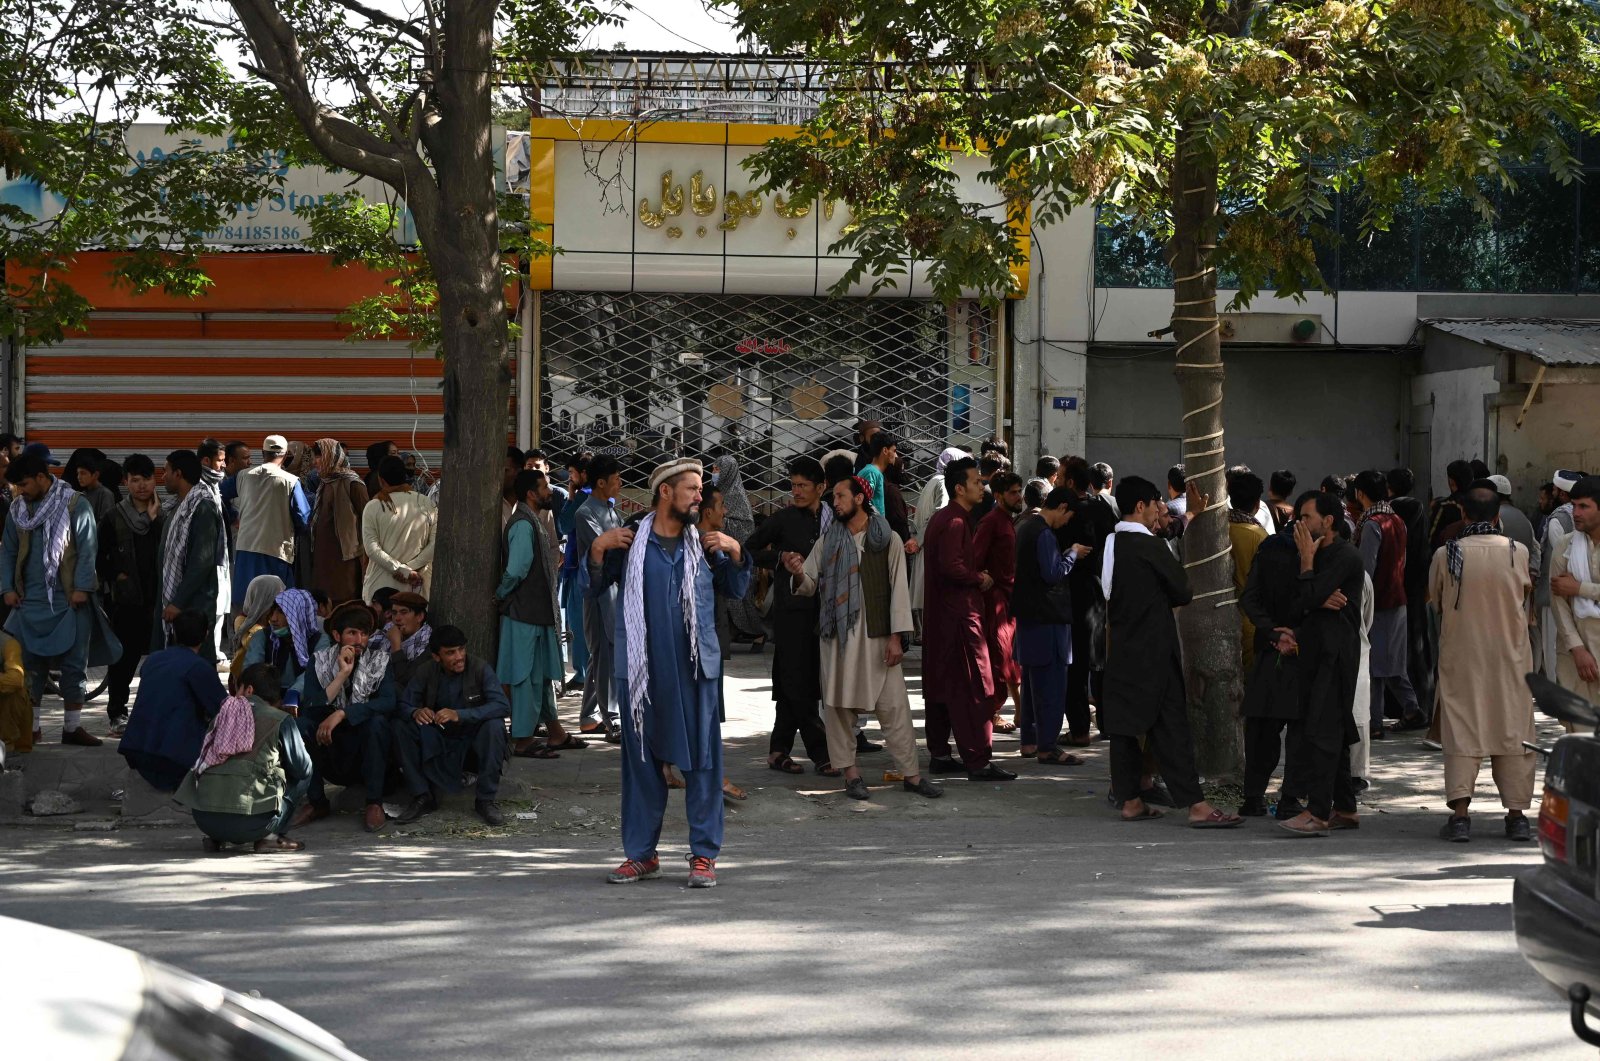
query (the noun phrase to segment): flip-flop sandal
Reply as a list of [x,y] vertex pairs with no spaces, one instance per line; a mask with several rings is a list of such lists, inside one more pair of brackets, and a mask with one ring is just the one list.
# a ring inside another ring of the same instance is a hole
[[816,774],[826,777],[835,778],[843,776],[841,771],[831,766],[831,764],[824,763],[815,765],[815,770]]
[[805,770],[789,756],[785,755],[775,760],[768,760],[768,768],[775,771],[790,774],[802,774]]
[[1237,815],[1226,815],[1219,811],[1214,811],[1208,817],[1199,821],[1191,821],[1187,823],[1190,829],[1219,829],[1234,828],[1243,824],[1244,819]]
[[1123,822],[1132,822],[1157,819],[1165,816],[1163,812],[1147,806],[1141,813],[1132,816],[1124,815],[1119,816],[1119,820]]
[[545,747],[552,751],[573,750],[580,750],[588,747],[586,742],[568,733],[565,740],[559,744],[552,744],[546,743]]
[[520,758],[548,760],[560,758],[559,754],[544,745],[531,745],[526,748],[513,752],[513,757]]
[[1360,822],[1359,818],[1343,818],[1335,816],[1328,820],[1328,831],[1356,830],[1360,828]]
[[1018,728],[1016,722],[1006,721],[993,722],[993,732],[997,733],[1008,734],[1016,732]]
[[1067,766],[1082,766],[1085,762],[1081,757],[1063,752],[1037,756],[1036,761],[1042,765]]
[[730,782],[725,782],[723,786],[722,791],[724,797],[738,801],[744,801],[749,798],[747,792]]

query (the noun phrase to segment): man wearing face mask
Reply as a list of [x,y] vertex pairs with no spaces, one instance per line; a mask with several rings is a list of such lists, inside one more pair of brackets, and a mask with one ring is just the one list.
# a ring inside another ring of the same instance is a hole
[[363,784],[366,800],[362,826],[371,833],[384,826],[383,797],[399,778],[391,763],[392,725],[397,709],[397,693],[390,669],[390,644],[386,638],[372,636],[376,625],[368,605],[353,601],[338,608],[327,624],[332,643],[316,651],[305,679],[299,725],[314,766],[305,802],[296,814],[295,827],[328,816],[331,807],[324,793],[325,781],[341,785]]

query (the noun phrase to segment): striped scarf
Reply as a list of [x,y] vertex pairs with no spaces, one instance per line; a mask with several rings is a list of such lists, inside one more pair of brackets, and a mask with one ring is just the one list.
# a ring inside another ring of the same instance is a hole
[[47,599],[53,610],[55,585],[61,562],[64,557],[70,535],[70,506],[77,495],[63,479],[54,479],[42,501],[11,506],[11,517],[20,531],[31,532],[43,526],[45,533],[42,554]]
[[[217,479],[202,472],[201,482],[192,486],[171,514],[166,534],[162,574],[162,599],[165,604],[172,604],[188,565],[188,544],[192,520],[202,505],[210,505],[217,515],[219,530],[224,525],[222,504],[218,487],[221,475],[213,472]],[[164,622],[166,633],[171,636],[171,622]]]
[[[863,605],[863,586],[859,573],[861,557],[856,547],[853,534],[844,520],[834,519],[824,537],[821,557],[822,599],[819,620],[819,636],[826,640],[844,640],[856,628]],[[870,511],[863,545],[868,552],[879,553],[888,547],[891,532],[886,519],[875,511]]]
[[[644,600],[644,567],[646,552],[652,540],[654,512],[646,515],[638,527],[628,553],[623,591],[624,617],[628,634],[627,669],[630,719],[639,742],[641,761],[647,761],[644,742],[644,708],[648,693],[648,634]],[[699,622],[695,604],[695,587],[703,562],[698,532],[693,526],[684,525],[681,546],[684,566],[679,591],[688,638],[691,664],[698,663],[698,638]]]
[[[1500,531],[1496,524],[1489,522],[1475,522],[1467,525],[1461,530],[1457,537],[1446,544],[1448,571],[1457,584],[1457,595],[1454,607],[1459,610],[1461,591],[1464,580],[1464,553],[1460,544],[1461,540],[1469,537],[1491,535],[1498,535]],[[1510,549],[1511,561],[1515,564],[1515,541],[1508,538],[1507,543]]]
[[[342,708],[355,704],[368,702],[379,688],[388,668],[390,656],[389,644],[386,638],[370,638],[366,647],[357,659],[355,668],[331,706]],[[315,653],[314,664],[316,679],[325,689],[338,676],[341,646],[332,643]]]
[[204,738],[200,754],[193,767],[194,773],[199,777],[209,768],[220,764],[233,756],[250,753],[254,749],[255,729],[253,713],[250,703],[245,697],[236,695],[224,700],[213,723]]
[[316,601],[308,591],[297,589],[288,589],[277,595],[275,602],[286,618],[290,632],[294,653],[299,666],[302,670],[308,665],[319,637],[317,632],[319,625]]

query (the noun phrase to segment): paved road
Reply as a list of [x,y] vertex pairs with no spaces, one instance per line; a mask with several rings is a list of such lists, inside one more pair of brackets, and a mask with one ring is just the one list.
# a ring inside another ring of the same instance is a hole
[[767,786],[731,820],[720,888],[706,893],[683,889],[682,825],[668,824],[668,879],[618,889],[599,880],[615,860],[614,751],[594,748],[552,763],[517,764],[525,787],[515,807],[539,806],[541,821],[491,835],[443,814],[418,835],[364,837],[347,814],[310,828],[306,856],[203,858],[190,831],[134,828],[103,835],[33,827],[0,830],[0,911],[131,946],[238,989],[256,989],[318,1021],[372,1059],[702,1056],[708,1051],[768,1057],[1105,1057],[1113,1050],[1179,1057],[1553,1059],[1593,1056],[1569,1035],[1563,1006],[1519,959],[1509,930],[1511,881],[1538,853],[1497,840],[1490,815],[1469,846],[1437,841],[1436,760],[1412,741],[1381,748],[1377,785],[1361,833],[1293,843],[1257,820],[1236,833],[1191,833],[1174,820],[1122,825],[1104,805],[1103,745],[1081,771],[1031,774],[1008,788],[953,782],[937,805],[886,787],[869,806],[851,803],[812,777],[792,781],[756,768],[767,690],[754,663],[740,661],[730,731],[738,777]]

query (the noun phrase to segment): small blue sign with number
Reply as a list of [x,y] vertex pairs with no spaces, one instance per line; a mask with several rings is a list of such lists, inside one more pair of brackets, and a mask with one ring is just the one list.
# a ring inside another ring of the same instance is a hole
[[1078,407],[1078,397],[1074,396],[1057,396],[1053,398],[1052,405],[1053,409],[1064,411],[1075,411]]

